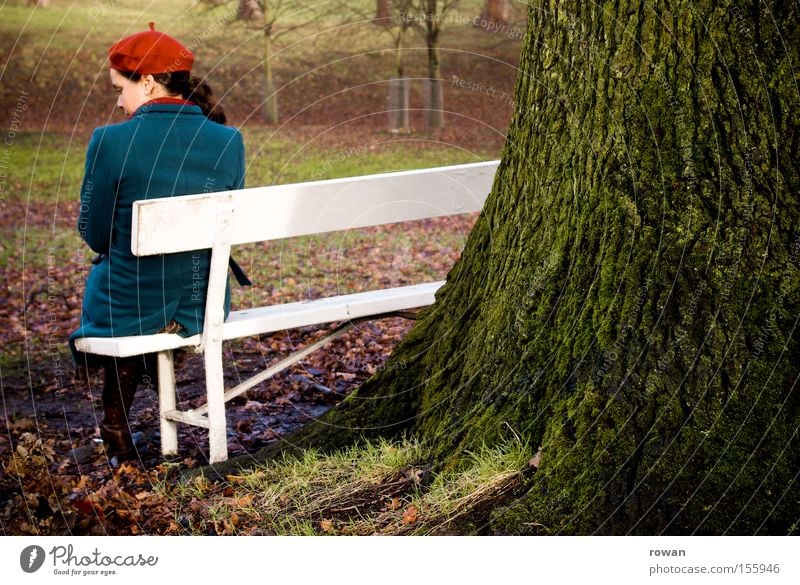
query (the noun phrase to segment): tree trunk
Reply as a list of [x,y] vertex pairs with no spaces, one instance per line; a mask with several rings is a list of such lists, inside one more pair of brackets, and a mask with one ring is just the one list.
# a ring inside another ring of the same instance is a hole
[[391,5],[391,0],[377,0],[376,5],[376,10],[374,23],[383,26],[391,26],[392,22]]
[[278,99],[273,78],[272,61],[272,48],[271,23],[268,22],[265,27],[264,42],[264,98],[262,110],[264,121],[269,124],[274,124],[278,122]]
[[542,446],[541,461],[523,496],[492,514],[492,529],[504,533],[603,534],[785,534],[796,530],[800,511],[800,388],[800,201],[800,104],[794,71],[800,60],[800,15],[789,3],[718,0],[595,3],[532,1],[507,142],[490,198],[436,301],[395,350],[385,368],[321,420],[287,440],[295,446],[342,446],[363,436],[410,434],[424,441],[440,470],[455,467],[469,450],[519,437],[534,451]]
[[[502,25],[507,25],[509,22],[509,10],[507,0],[487,0],[482,10],[479,18],[476,24],[480,27],[490,32],[497,32],[501,30]],[[491,26],[492,24],[501,26]]]
[[389,130],[394,133],[408,133],[410,130],[410,110],[409,106],[410,102],[410,80],[406,77],[398,77],[390,79],[387,85],[388,91],[388,100]]
[[442,87],[438,45],[438,40],[440,29],[439,16],[437,6],[437,0],[426,0],[425,16],[428,74],[428,81],[426,85],[427,104],[426,105],[428,125],[434,128],[443,126],[443,91]]

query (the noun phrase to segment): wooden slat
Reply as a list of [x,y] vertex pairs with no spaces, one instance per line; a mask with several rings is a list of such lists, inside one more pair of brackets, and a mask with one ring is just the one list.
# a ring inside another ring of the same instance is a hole
[[172,410],[164,413],[164,416],[169,420],[182,423],[209,429],[210,427],[209,419],[205,416],[197,414],[195,411],[190,410],[188,411]]
[[[265,370],[255,375],[234,387],[227,390],[224,394],[224,402],[227,402],[239,396],[251,388],[293,365],[319,349],[331,341],[337,338],[354,327],[357,322],[352,322],[336,327],[336,330],[309,346],[299,351],[293,353],[288,357],[274,364]],[[209,408],[206,404],[197,408],[194,412],[198,414],[205,414]]]
[[[434,303],[436,293],[445,281],[427,283],[298,302],[275,305],[253,309],[231,312],[222,329],[222,340],[230,340],[253,335],[266,334],[293,328],[339,321],[428,306]],[[176,334],[163,334],[109,338],[83,338],[76,340],[76,348],[80,351],[102,355],[124,357],[191,346],[199,346],[202,340],[200,335],[184,338]]]
[[76,339],[75,346],[79,351],[93,354],[120,357],[125,357],[191,346],[199,346],[202,341],[202,335],[197,335],[186,338],[173,334],[162,333],[152,335],[103,338],[99,337],[89,337]]
[[217,240],[216,227],[223,209],[233,209],[231,220],[232,244],[240,244],[442,216],[479,211],[491,188],[498,161],[479,163],[312,182],[140,201],[134,202],[133,215],[132,252],[138,256],[211,248]]
[[433,305],[436,291],[445,283],[440,281],[390,289],[371,291],[282,305],[275,305],[232,313],[224,325],[223,336],[226,340],[306,326],[350,319]]

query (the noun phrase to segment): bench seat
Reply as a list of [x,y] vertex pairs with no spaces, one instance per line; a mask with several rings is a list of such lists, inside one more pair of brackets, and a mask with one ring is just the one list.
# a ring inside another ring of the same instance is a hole
[[[223,327],[222,338],[226,340],[271,333],[284,330],[339,321],[350,320],[423,307],[433,304],[436,291],[443,285],[444,281],[369,291],[319,299],[288,303],[231,312]],[[131,336],[111,338],[88,337],[76,340],[76,348],[81,351],[94,354],[117,357],[126,357],[186,347],[200,347],[202,340],[201,334],[189,337],[182,337],[176,334],[162,333],[145,336]]]

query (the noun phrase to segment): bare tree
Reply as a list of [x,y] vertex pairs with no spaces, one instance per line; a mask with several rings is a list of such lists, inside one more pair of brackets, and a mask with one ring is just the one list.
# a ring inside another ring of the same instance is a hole
[[410,80],[406,77],[405,54],[404,49],[409,30],[418,25],[418,18],[414,0],[377,0],[374,16],[369,9],[360,9],[345,0],[338,0],[339,14],[344,18],[356,22],[370,22],[380,25],[380,30],[391,38],[394,56],[395,76],[388,81],[388,98],[389,126],[390,130],[403,132],[410,130],[409,109],[409,100]]
[[430,127],[441,127],[443,123],[443,92],[440,65],[439,46],[439,37],[448,13],[459,5],[460,0],[414,0],[413,4],[415,9],[414,19],[415,29],[421,33],[425,41],[427,49],[428,78],[427,87],[427,101],[428,123]]
[[[252,3],[257,4],[261,14],[261,18],[264,34],[264,99],[262,105],[262,116],[267,124],[276,124],[278,120],[278,95],[275,85],[273,66],[274,53],[273,45],[276,40],[286,34],[316,21],[323,13],[318,2],[311,0],[294,0],[290,2],[286,0],[252,0]],[[240,12],[243,4],[251,4],[244,0],[240,0]]]
[[[460,0],[389,0],[390,16],[383,27],[392,38],[395,52],[395,68],[397,72],[398,91],[407,91],[407,85],[403,55],[408,31],[413,29],[424,39],[427,50],[426,107],[428,114],[428,124],[432,127],[439,127],[443,125],[443,95],[439,49],[440,35],[449,13],[459,5]],[[365,15],[342,0],[340,4],[341,8],[364,20],[368,20],[372,17]],[[376,10],[380,12],[380,6],[376,4]]]

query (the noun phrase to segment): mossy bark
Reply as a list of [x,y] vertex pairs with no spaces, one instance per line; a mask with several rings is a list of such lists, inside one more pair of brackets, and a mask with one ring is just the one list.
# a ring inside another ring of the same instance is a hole
[[800,406],[798,380],[800,365],[800,174],[798,153],[800,106],[796,68],[800,60],[800,23],[796,5],[782,2],[696,1],[590,3],[552,0],[532,2],[516,89],[516,109],[492,193],[438,299],[397,348],[385,368],[342,404],[291,439],[291,445],[339,447],[360,437],[409,433],[423,439],[442,468],[452,467],[470,449],[518,435],[543,454],[526,496],[493,515],[494,529],[506,533],[789,533],[800,519]]

